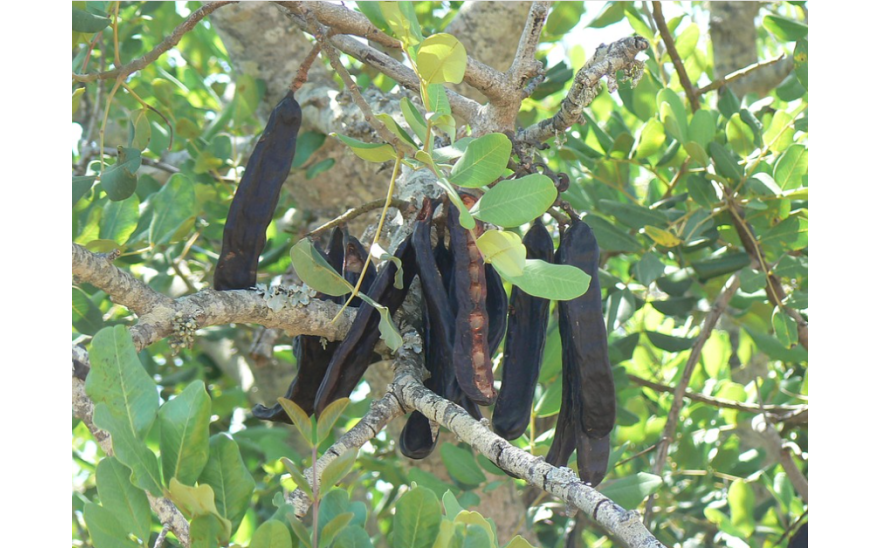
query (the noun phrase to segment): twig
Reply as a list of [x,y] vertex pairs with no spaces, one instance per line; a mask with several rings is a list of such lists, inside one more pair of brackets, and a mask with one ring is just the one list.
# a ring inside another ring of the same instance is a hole
[[[584,511],[586,515],[620,540],[623,545],[630,547],[659,547],[664,546],[649,533],[641,523],[637,512],[625,510],[579,479],[571,469],[554,467],[542,459],[514,446],[492,432],[486,421],[477,422],[463,409],[426,388],[421,384],[421,369],[422,357],[403,347],[394,359],[395,379],[389,386],[387,394],[377,402],[385,411],[371,409],[369,425],[363,419],[338,442],[315,465],[322,470],[346,450],[364,443],[378,433],[377,425],[385,425],[392,417],[416,409],[433,421],[447,428],[502,469]],[[297,516],[304,516],[308,508],[308,499],[303,493],[296,491],[289,496]],[[314,493],[320,486],[313,486]]]
[[155,48],[142,57],[122,66],[105,72],[85,74],[73,74],[73,80],[80,82],[89,82],[100,80],[125,78],[134,72],[142,69],[152,63],[164,53],[178,44],[183,35],[190,31],[200,21],[222,6],[238,2],[232,1],[220,1],[206,4],[194,12]]
[[166,524],[164,524],[162,529],[157,538],[152,548],[161,548],[165,541],[166,536],[169,530],[169,526]]
[[[355,208],[351,208],[336,218],[307,233],[304,237],[310,237],[315,236],[327,230],[341,225],[365,213],[384,206],[386,201],[385,197],[367,202]],[[390,202],[390,206],[403,211],[412,206],[410,202],[401,199],[393,198]]]
[[774,426],[766,421],[764,416],[758,415],[753,421],[752,425],[754,430],[767,439],[772,450],[783,468],[793,487],[805,503],[808,504],[808,481],[796,464],[792,456],[792,448],[794,444],[784,442],[779,433]]
[[[765,412],[772,414],[775,422],[800,421],[796,417],[803,413],[806,421],[807,413],[807,405],[787,405],[761,406],[757,404],[746,403],[706,396],[686,389],[684,396],[695,402],[700,402],[714,407],[732,409],[749,413],[759,414]],[[634,375],[628,375],[628,379],[635,384],[649,388],[658,392],[669,393],[674,393],[676,389],[672,387],[650,381]]]
[[534,142],[541,142],[567,129],[582,119],[582,111],[600,93],[600,82],[603,77],[608,77],[610,91],[614,91],[616,84],[615,75],[618,70],[622,70],[629,74],[632,80],[637,81],[641,75],[643,65],[641,61],[636,60],[636,54],[649,48],[649,42],[640,36],[631,36],[597,48],[594,54],[576,74],[574,82],[562,104],[558,113],[553,116],[518,132],[517,139],[521,141]]
[[541,63],[535,59],[535,53],[540,40],[543,27],[547,18],[551,2],[540,1],[532,3],[514,58],[506,75],[510,83],[518,90],[523,88],[529,78],[538,74],[542,67]]
[[670,32],[662,12],[661,2],[657,1],[653,1],[653,18],[657,24],[658,30],[667,49],[676,71],[679,77],[680,82],[683,87],[691,105],[692,111],[697,111],[700,107],[698,96],[689,78],[683,63],[676,49],[674,40]]
[[316,42],[309,54],[300,66],[295,77],[290,86],[290,90],[295,93],[307,80],[308,76],[308,72],[321,49],[321,44]]
[[766,61],[758,62],[728,74],[720,79],[716,80],[704,87],[697,89],[695,93],[699,96],[722,87],[763,68],[777,63],[785,59],[787,55],[784,53],[776,58]]
[[[716,324],[740,285],[739,277],[735,274],[730,277],[704,320],[701,330],[688,358],[680,380],[674,392],[674,397],[662,436],[658,443],[658,453],[653,467],[655,475],[660,475],[665,465],[670,445],[674,439],[685,394],[693,372],[701,356],[702,348],[710,337]],[[653,495],[647,500],[644,523],[648,524],[651,520]]]

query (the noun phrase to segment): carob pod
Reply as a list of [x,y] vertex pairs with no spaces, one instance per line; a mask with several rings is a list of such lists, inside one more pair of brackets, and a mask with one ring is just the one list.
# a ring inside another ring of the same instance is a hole
[[224,228],[222,247],[214,275],[214,289],[219,290],[246,289],[255,286],[259,257],[266,244],[266,230],[272,219],[282,186],[290,171],[295,153],[297,136],[301,122],[301,108],[289,91],[272,112],[266,126],[249,159],[245,171],[233,198]]
[[[322,341],[322,337],[311,335],[297,335],[293,341],[293,352],[297,362],[298,372],[288,388],[284,398],[293,401],[310,416],[314,411],[315,395],[323,379],[332,357],[340,343],[339,341]],[[346,239],[347,235],[345,229],[335,228],[332,233],[327,252],[318,251],[337,272],[342,274]],[[279,403],[269,407],[257,404],[251,411],[256,418],[273,422],[293,423],[290,418]],[[328,296],[319,293],[318,298],[322,300],[329,300]]]
[[[378,328],[381,314],[364,301],[360,306],[349,332],[335,352],[316,396],[315,411],[318,415],[333,401],[349,396],[372,361],[374,348],[380,337]],[[409,235],[400,245],[394,254],[401,262],[403,270],[403,286],[400,290],[394,286],[395,274],[397,267],[393,261],[388,261],[382,268],[367,293],[371,299],[388,308],[392,316],[402,304],[415,274],[415,255]]]
[[506,322],[508,311],[508,297],[505,291],[503,282],[500,276],[490,264],[485,264],[485,274],[487,289],[486,307],[489,320],[488,327],[488,350],[490,358],[494,355],[506,333]]
[[[571,408],[568,424],[564,424],[563,437],[561,442],[564,454],[574,433],[566,431],[577,427],[574,437],[579,448],[579,474],[582,480],[597,485],[605,475],[609,453],[608,437],[615,424],[616,406],[616,394],[608,352],[605,324],[602,312],[602,301],[598,270],[599,250],[595,236],[588,225],[576,218],[562,236],[558,252],[558,263],[579,267],[592,277],[587,293],[574,299],[559,302],[564,394],[563,409],[569,404]],[[565,416],[561,409],[558,426]],[[567,389],[571,389],[567,400]]]
[[[508,310],[507,331],[502,366],[502,383],[493,412],[492,422],[494,431],[506,440],[514,440],[524,433],[529,423],[534,395],[542,362],[551,301],[528,294],[515,285],[512,289]],[[544,225],[538,219],[523,238],[527,258],[552,262],[554,254],[553,240]]]
[[[443,395],[443,371],[452,359],[452,346],[454,321],[445,292],[443,280],[437,264],[430,237],[433,206],[429,199],[425,198],[421,209],[417,217],[411,240],[416,259],[416,267],[422,289],[423,298],[424,348],[425,364],[430,376],[425,382],[425,386],[436,393]],[[421,459],[427,457],[434,449],[437,439],[429,421],[422,413],[413,410],[400,435],[400,446],[402,454],[412,459]]]
[[[489,318],[486,305],[487,287],[484,261],[475,240],[480,231],[480,224],[474,231],[474,236],[460,225],[458,209],[450,206],[448,214],[448,226],[450,233],[450,246],[453,256],[453,285],[456,303],[456,328],[453,354],[457,381],[465,395],[479,405],[490,405],[495,401],[497,393],[493,385],[491,354],[489,350]],[[474,198],[466,194],[461,197],[466,204]]]

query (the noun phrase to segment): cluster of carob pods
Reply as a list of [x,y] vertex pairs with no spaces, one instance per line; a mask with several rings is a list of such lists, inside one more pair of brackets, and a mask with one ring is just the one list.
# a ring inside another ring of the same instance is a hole
[[[413,231],[394,252],[403,270],[403,287],[395,287],[396,264],[388,260],[378,272],[361,243],[344,229],[335,229],[324,255],[328,263],[354,285],[366,263],[367,271],[362,284],[368,296],[394,313],[402,304],[417,273],[422,286],[425,366],[430,374],[424,385],[440,396],[462,406],[473,418],[483,418],[478,406],[495,405],[492,417],[493,430],[508,441],[520,437],[529,425],[533,398],[543,355],[551,301],[529,295],[514,285],[509,300],[498,272],[485,262],[475,242],[484,227],[480,224],[472,233],[460,227],[457,208],[445,204],[447,228],[439,227],[432,247],[432,219],[439,202],[426,199],[416,218]],[[598,272],[599,247],[589,225],[573,217],[555,253],[552,238],[539,219],[522,239],[529,258],[575,266],[592,276],[588,291],[578,298],[557,302],[562,348],[562,404],[547,462],[564,467],[576,449],[580,479],[597,486],[606,473],[610,447],[609,436],[615,422],[616,398],[609,359]],[[258,260],[265,243],[265,234],[294,156],[302,112],[292,93],[287,94],[273,111],[251,157],[230,208],[214,280],[216,290],[246,289],[255,286]],[[316,336],[298,335],[293,344],[299,372],[285,395],[309,414],[318,414],[334,400],[349,396],[375,358],[374,348],[379,339],[379,313],[370,305],[354,298],[349,305],[359,309],[345,339],[329,343]],[[422,414],[414,410],[400,435],[401,453],[416,460],[429,456],[437,443],[437,431]],[[255,406],[254,416],[268,421],[292,422],[279,403],[272,407]],[[492,357],[505,338],[500,391],[494,388]],[[462,194],[466,206],[476,198]]]

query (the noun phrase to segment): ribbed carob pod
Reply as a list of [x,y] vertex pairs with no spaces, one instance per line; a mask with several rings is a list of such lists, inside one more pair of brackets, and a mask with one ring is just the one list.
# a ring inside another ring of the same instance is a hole
[[[549,300],[533,296],[514,286],[511,293],[507,322],[507,335],[502,365],[502,383],[493,412],[492,422],[494,431],[503,438],[513,440],[522,435],[529,424],[534,394],[543,357],[550,306]],[[523,238],[528,258],[552,262],[554,253],[553,239],[539,219],[533,225]]]
[[259,257],[266,243],[266,230],[272,219],[279,197],[280,191],[290,171],[296,149],[296,141],[301,122],[301,110],[291,91],[289,92],[273,110],[264,131],[248,161],[245,171],[233,198],[224,228],[222,247],[214,275],[214,289],[219,290],[248,289],[255,285]]
[[576,218],[562,236],[556,256],[557,263],[579,267],[592,277],[587,293],[574,299],[559,302],[559,321],[562,346],[563,392],[561,412],[558,417],[556,433],[547,460],[557,465],[564,465],[577,445],[579,450],[578,461],[580,478],[595,486],[601,481],[607,471],[609,452],[609,435],[615,424],[616,406],[616,395],[609,358],[598,270],[599,250],[595,236],[589,226]]

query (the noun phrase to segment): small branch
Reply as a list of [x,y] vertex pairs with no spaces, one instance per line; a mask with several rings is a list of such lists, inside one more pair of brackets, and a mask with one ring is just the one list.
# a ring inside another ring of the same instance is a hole
[[[701,330],[688,358],[680,380],[674,392],[674,397],[661,439],[658,444],[658,450],[653,470],[656,475],[660,475],[665,466],[670,445],[675,437],[684,396],[694,370],[700,358],[703,347],[709,338],[716,324],[740,285],[739,277],[735,274],[730,277],[704,320]],[[651,511],[654,494],[647,501],[644,523],[649,524],[651,517]]]
[[[700,402],[714,407],[732,409],[739,411],[756,414],[767,413],[773,415],[772,419],[776,422],[789,422],[796,423],[807,420],[807,405],[785,405],[765,406],[706,396],[686,389],[684,396],[695,402]],[[669,393],[675,393],[676,389],[672,387],[650,381],[634,375],[628,375],[628,379],[635,384],[649,388],[658,392]]]
[[535,53],[541,37],[542,30],[547,18],[551,2],[540,1],[532,3],[513,61],[506,75],[510,84],[519,90],[524,88],[529,78],[536,75],[542,66],[535,58]]
[[[487,421],[477,422],[463,409],[424,387],[421,381],[422,357],[402,348],[394,359],[395,379],[388,387],[388,392],[369,413],[370,423],[362,420],[321,458],[316,465],[321,471],[346,449],[359,446],[376,435],[381,427],[394,417],[416,409],[433,421],[445,427],[504,470],[580,509],[628,547],[659,547],[664,546],[641,525],[638,512],[625,510],[580,480],[571,469],[555,467],[521,449],[515,447],[492,432]],[[302,517],[308,509],[308,500],[304,494],[295,491],[290,498],[298,517]],[[305,474],[308,478],[312,471],[308,469]],[[313,486],[313,493],[319,487]]]
[[786,54],[784,53],[774,59],[755,63],[731,73],[718,80],[716,80],[704,87],[697,89],[695,93],[699,96],[709,92],[713,91],[751,74],[764,68],[775,64],[786,59]]
[[617,70],[623,70],[636,82],[642,74],[642,61],[636,60],[636,55],[649,47],[648,40],[638,36],[631,36],[614,42],[609,45],[600,45],[594,54],[577,73],[567,96],[563,101],[559,112],[553,116],[519,132],[517,136],[518,141],[542,142],[564,131],[582,119],[582,111],[600,93],[600,82],[603,77],[608,77],[609,88],[610,92],[617,88],[615,77]]
[[681,84],[685,91],[693,111],[699,110],[700,106],[698,95],[695,90],[689,78],[683,63],[676,49],[674,40],[670,32],[662,12],[661,2],[657,1],[653,1],[653,18],[657,25],[658,30],[667,49],[673,63]]
[[[351,208],[336,218],[307,233],[304,237],[310,237],[315,236],[329,229],[342,225],[355,218],[363,214],[378,208],[382,208],[387,200],[383,198],[367,202],[355,208]],[[414,205],[409,202],[404,200],[393,198],[390,203],[390,207],[394,207],[403,212]]]
[[[85,382],[76,377],[72,377],[72,404],[74,415],[83,421],[89,429],[93,436],[107,456],[113,456],[113,448],[110,435],[96,426],[93,421],[94,404],[85,392]],[[165,528],[173,532],[180,542],[185,546],[189,546],[189,526],[186,519],[170,500],[155,496],[150,493],[146,492],[151,508],[158,517]],[[83,358],[80,353],[74,350],[74,359]],[[87,359],[84,365],[88,366]]]
[[[767,423],[764,417],[760,415],[755,418],[752,423],[753,429],[767,440],[770,447],[779,461],[795,490],[806,504],[808,503],[808,481],[795,462],[792,455],[794,444],[786,442],[780,437],[779,433],[773,425]],[[799,449],[795,447],[796,452]]]
[[296,93],[308,79],[308,72],[321,49],[321,44],[316,43],[299,68],[295,77],[290,86],[290,90],[295,93]]
[[131,74],[144,68],[155,61],[164,53],[177,45],[183,36],[193,28],[200,21],[222,6],[238,2],[228,1],[220,1],[206,4],[194,12],[155,48],[142,57],[131,62],[126,65],[104,72],[81,75],[73,73],[73,81],[88,82],[111,79],[116,80],[120,78],[124,79]]

